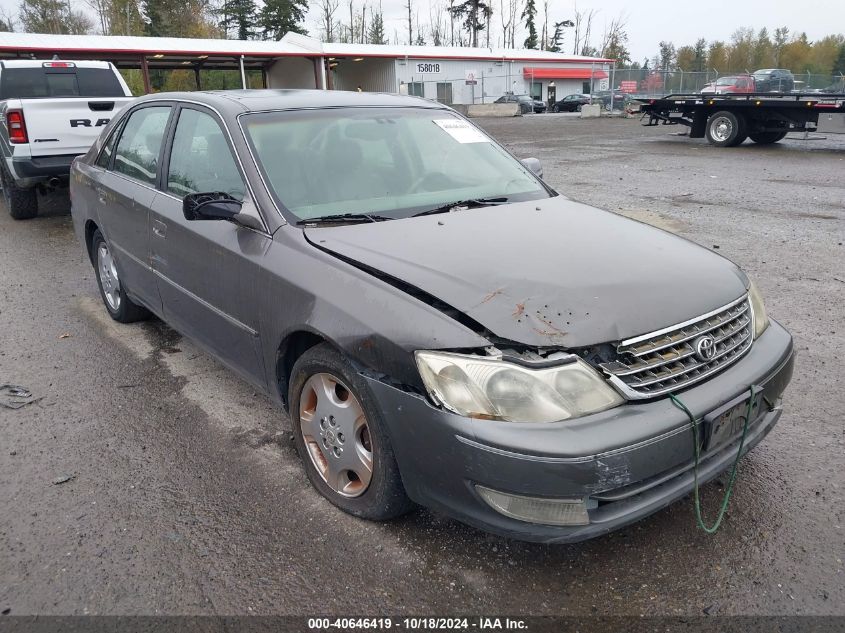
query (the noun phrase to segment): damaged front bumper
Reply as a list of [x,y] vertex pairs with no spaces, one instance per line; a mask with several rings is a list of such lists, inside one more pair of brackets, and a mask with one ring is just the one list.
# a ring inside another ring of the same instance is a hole
[[[368,379],[387,424],[406,490],[414,501],[487,531],[522,540],[545,542],[575,542],[595,537],[649,515],[691,492],[693,485],[693,455],[692,432],[688,418],[666,398],[645,402],[633,402],[593,415],[557,423],[524,424],[467,418],[436,408],[424,398],[400,390],[374,379]],[[764,406],[749,428],[743,452],[751,449],[765,437],[780,417],[780,397],[790,380],[793,368],[792,338],[787,331],[774,321],[741,360],[712,378],[681,393],[682,400],[699,419],[755,386],[762,391]],[[554,526],[514,519],[494,510],[479,494],[476,486],[526,497],[586,498],[589,524],[573,526]],[[698,482],[706,482],[730,467],[737,454],[738,437],[702,454]]]

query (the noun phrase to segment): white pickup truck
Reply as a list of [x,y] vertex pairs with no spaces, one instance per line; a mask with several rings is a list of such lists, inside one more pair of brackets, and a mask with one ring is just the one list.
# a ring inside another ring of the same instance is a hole
[[16,219],[28,219],[36,216],[38,211],[37,190],[52,190],[67,183],[71,163],[75,157],[86,152],[107,123],[133,98],[127,85],[112,63],[95,61],[27,60],[0,60],[0,162],[0,181],[6,206],[11,216]]

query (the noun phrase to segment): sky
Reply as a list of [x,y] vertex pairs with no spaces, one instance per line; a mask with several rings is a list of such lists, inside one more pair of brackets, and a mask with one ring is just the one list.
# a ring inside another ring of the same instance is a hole
[[[657,54],[659,41],[667,39],[679,46],[694,43],[698,38],[727,40],[738,27],[768,28],[770,33],[779,26],[788,26],[792,33],[806,32],[811,41],[830,34],[845,31],[845,3],[841,0],[714,0],[704,3],[644,0],[633,2],[629,0],[577,0],[579,11],[594,9],[598,12],[593,23],[593,45],[598,46],[604,24],[621,15],[625,17],[629,39],[628,46],[633,60],[640,62]],[[405,0],[381,0],[386,22],[386,34],[392,43],[396,31],[400,43],[406,43],[407,34]],[[574,18],[576,0],[550,0],[550,22]],[[448,0],[412,0],[422,23],[428,23],[432,7],[446,5]],[[316,2],[312,1],[312,8],[306,19],[306,27],[313,36],[319,33]],[[491,44],[502,35],[497,13],[501,0],[488,0],[493,6],[494,14]],[[4,15],[15,10],[20,0],[0,0],[0,10]],[[338,18],[348,22],[348,0],[340,0]],[[564,52],[572,52],[572,35],[569,31],[563,45]],[[357,8],[365,1],[369,6],[380,0],[354,0]],[[84,8],[84,0],[70,0],[75,8]],[[541,11],[543,0],[535,0]],[[525,39],[517,33],[518,41]]]
[[[593,44],[597,46],[605,24],[621,14],[626,17],[630,51],[633,59],[640,62],[657,54],[659,41],[667,39],[679,46],[694,43],[698,38],[727,40],[738,27],[751,27],[756,30],[765,25],[771,31],[780,26],[788,26],[791,32],[806,32],[811,41],[832,33],[845,32],[845,2],[841,0],[711,0],[707,2],[695,2],[642,0],[638,2],[627,0],[577,0],[578,11],[593,9],[598,11],[593,23]],[[400,43],[407,43],[407,29],[405,0],[382,0],[386,24],[386,32],[392,43],[395,30],[399,33]],[[574,18],[575,0],[550,0],[550,22]],[[443,5],[446,0],[412,0],[419,13],[421,22],[429,23],[430,6]],[[307,20],[307,27],[312,34],[318,34],[316,9],[312,9]],[[496,37],[501,38],[500,22],[494,14],[491,44]],[[347,0],[340,0],[342,20],[348,22]],[[564,51],[571,52],[572,36],[570,32],[564,43]],[[501,0],[490,0],[495,13],[499,8]],[[537,8],[542,11],[542,0],[536,0]],[[357,7],[363,0],[356,0]]]

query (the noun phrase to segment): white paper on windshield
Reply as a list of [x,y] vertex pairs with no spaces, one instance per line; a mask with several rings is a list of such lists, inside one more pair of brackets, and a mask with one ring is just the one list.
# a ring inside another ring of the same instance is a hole
[[490,142],[490,139],[477,129],[467,122],[459,119],[451,118],[445,119],[435,119],[433,122],[460,143],[471,143]]

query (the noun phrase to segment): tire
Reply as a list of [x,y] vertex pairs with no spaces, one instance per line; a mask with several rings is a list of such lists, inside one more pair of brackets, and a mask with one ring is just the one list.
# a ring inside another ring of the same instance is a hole
[[558,105],[554,105],[552,109],[553,113],[559,113],[560,111],[560,109]]
[[750,134],[749,137],[754,143],[765,145],[776,143],[783,139],[787,134],[787,132],[763,132]]
[[719,147],[731,147],[742,143],[747,137],[745,121],[743,117],[728,111],[718,111],[709,117],[706,127],[706,139],[713,145]]
[[370,520],[388,520],[408,513],[414,506],[406,494],[384,422],[366,383],[348,359],[328,344],[321,344],[307,350],[295,363],[292,370],[288,398],[294,442],[310,482],[330,502],[347,513]]
[[120,282],[116,263],[101,232],[98,228],[93,234],[91,250],[91,260],[94,267],[98,285],[103,302],[111,318],[122,323],[131,323],[149,318],[150,312],[145,308],[134,303],[127,295],[124,287]]
[[27,189],[16,186],[4,163],[0,171],[0,181],[2,188],[4,202],[11,217],[17,220],[31,219],[37,216],[38,212],[37,195],[36,191],[33,187]]
[[582,110],[582,106],[583,105],[579,104],[575,107],[575,111],[577,112],[581,112]]

